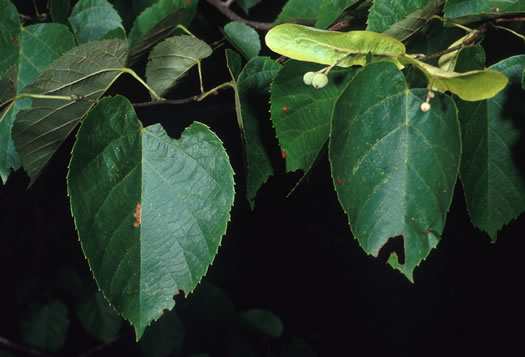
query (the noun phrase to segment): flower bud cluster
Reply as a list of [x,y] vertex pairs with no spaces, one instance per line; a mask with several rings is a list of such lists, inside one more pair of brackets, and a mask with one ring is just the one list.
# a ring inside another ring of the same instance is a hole
[[325,73],[315,72],[308,72],[303,76],[303,80],[306,85],[311,85],[315,88],[317,89],[325,87],[328,83],[328,77]]

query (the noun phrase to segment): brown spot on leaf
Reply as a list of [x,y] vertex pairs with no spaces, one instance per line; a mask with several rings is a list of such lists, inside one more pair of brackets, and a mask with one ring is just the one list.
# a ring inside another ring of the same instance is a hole
[[141,214],[142,207],[140,203],[137,203],[135,212],[133,215],[135,218],[136,219],[134,223],[133,222],[133,226],[137,228],[138,227],[141,225],[141,218],[142,212]]

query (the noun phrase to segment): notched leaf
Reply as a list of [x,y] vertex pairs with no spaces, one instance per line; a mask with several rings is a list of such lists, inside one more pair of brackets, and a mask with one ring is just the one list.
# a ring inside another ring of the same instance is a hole
[[178,141],[170,138],[159,123],[143,128],[130,102],[122,96],[102,99],[90,112],[79,129],[69,168],[68,185],[72,211],[82,248],[98,285],[115,309],[134,326],[138,340],[151,322],[160,318],[166,309],[171,310],[174,305],[173,296],[182,290],[191,293],[203,278],[214,259],[226,230],[234,195],[233,171],[221,141],[206,125],[196,122],[186,129]]
[[368,254],[376,256],[392,237],[403,236],[405,261],[402,265],[392,256],[388,262],[413,281],[413,271],[430,253],[437,246],[451,201],[458,173],[461,148],[459,127],[455,105],[449,97],[437,93],[432,100],[432,110],[425,112],[420,111],[420,104],[425,101],[427,91],[423,89],[408,89],[404,76],[396,67],[389,63],[380,62],[370,64],[358,72],[339,97],[333,113],[329,144],[329,157],[331,164],[334,186],[341,204],[348,217],[352,231],[361,246]]

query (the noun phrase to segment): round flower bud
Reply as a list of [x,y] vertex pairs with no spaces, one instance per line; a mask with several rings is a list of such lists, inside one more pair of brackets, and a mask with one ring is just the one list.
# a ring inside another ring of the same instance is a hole
[[426,112],[428,112],[431,108],[431,107],[430,103],[426,102],[423,102],[420,107],[421,111]]
[[303,80],[306,85],[311,85],[312,83],[313,78],[315,75],[315,73],[310,71],[310,72],[305,73],[303,77]]
[[317,89],[322,88],[326,86],[328,82],[328,78],[326,74],[322,73],[316,73],[313,78],[312,81],[312,86]]

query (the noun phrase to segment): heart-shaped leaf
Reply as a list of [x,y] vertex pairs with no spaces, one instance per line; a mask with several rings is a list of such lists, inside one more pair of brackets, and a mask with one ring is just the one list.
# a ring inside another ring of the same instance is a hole
[[413,281],[413,271],[438,243],[451,201],[458,172],[461,149],[460,131],[455,105],[449,97],[439,94],[432,100],[432,108],[424,113],[419,107],[425,100],[428,91],[421,89],[408,89],[402,73],[392,64],[379,62],[368,65],[351,80],[337,102],[334,110],[329,145],[329,154],[334,184],[340,203],[347,214],[352,231],[361,246],[367,253],[375,256],[391,237],[403,235],[405,261],[403,265],[392,255],[388,262]]
[[212,51],[211,47],[204,42],[196,38],[186,35],[176,36],[167,39],[158,44],[152,51],[149,56],[149,60],[146,69],[146,75],[148,83],[161,97],[171,88],[175,85],[177,80],[183,76],[187,71],[195,65],[200,63],[201,60],[211,55]]
[[161,316],[164,309],[172,309],[174,303],[173,296],[183,290],[187,295],[193,291],[213,261],[225,231],[234,197],[233,171],[221,142],[205,125],[196,122],[186,129],[179,140],[170,139],[159,124],[143,128],[128,100],[122,96],[102,99],[84,121],[78,132],[68,173],[68,185],[72,211],[82,248],[99,287],[115,309],[135,326],[138,341],[146,327]]
[[463,151],[460,174],[463,184],[468,211],[473,224],[477,227],[487,232],[494,242],[497,237],[497,231],[525,211],[525,183],[522,170],[518,144],[522,134],[519,129],[525,116],[524,107],[514,105],[522,96],[521,78],[525,65],[525,56],[516,56],[505,59],[489,68],[501,72],[509,78],[509,83],[505,89],[494,97],[487,100],[473,103],[461,101],[457,103],[462,130],[463,146]]
[[108,40],[87,43],[72,49],[59,58],[46,68],[34,84],[26,88],[23,92],[38,95],[69,96],[74,95],[77,99],[57,99],[37,98],[33,99],[31,108],[22,111],[18,114],[12,130],[13,138],[23,166],[33,183],[54,153],[82,118],[119,75],[123,73],[127,52],[127,42],[120,40]]

